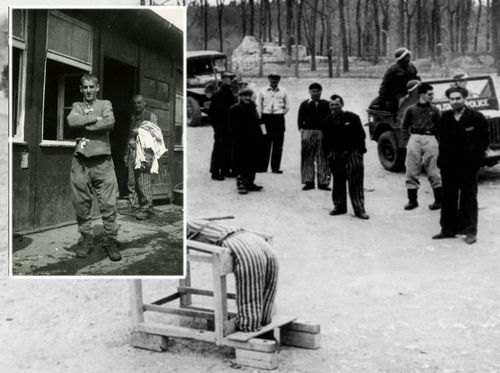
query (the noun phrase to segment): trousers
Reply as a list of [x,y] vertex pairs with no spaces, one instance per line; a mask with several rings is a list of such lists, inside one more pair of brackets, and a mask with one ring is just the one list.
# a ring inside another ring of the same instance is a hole
[[265,137],[262,158],[262,166],[258,169],[266,172],[270,161],[272,171],[280,171],[284,139],[285,123],[284,114],[262,114],[262,120],[265,124],[267,134]]
[[347,185],[349,189],[349,195],[354,212],[356,213],[365,211],[364,204],[364,173],[363,154],[356,151],[345,151],[343,152],[334,152],[331,162],[331,166],[333,177],[332,200],[335,208],[341,210],[347,210]]
[[407,150],[405,163],[406,171],[406,180],[405,182],[407,189],[417,189],[420,187],[419,176],[423,165],[425,169],[432,188],[436,188],[441,187],[441,177],[439,169],[437,166],[437,160],[439,153],[438,142],[435,136],[429,135],[411,134],[407,146]]
[[137,208],[150,209],[153,205],[151,179],[151,174],[149,170],[135,169],[136,150],[129,147],[128,160],[128,183],[127,183],[129,194],[129,202],[132,207]]
[[97,196],[105,233],[108,236],[117,238],[118,226],[116,222],[116,201],[118,194],[118,186],[115,173],[114,165],[110,154],[87,158],[82,156],[73,158],[71,168],[70,180],[73,197],[73,204],[76,214],[78,229],[81,234],[87,234],[92,235],[91,211],[93,195]]
[[330,181],[330,172],[323,150],[323,146],[322,142],[323,138],[323,134],[321,130],[311,130],[305,129],[301,131],[301,180],[302,184],[309,183],[314,184],[315,176],[315,164],[316,166],[316,176],[318,185],[328,185]]

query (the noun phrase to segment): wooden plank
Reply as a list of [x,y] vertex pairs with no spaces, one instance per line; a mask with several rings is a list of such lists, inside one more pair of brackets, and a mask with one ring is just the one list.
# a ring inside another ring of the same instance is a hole
[[[179,293],[187,293],[205,296],[213,296],[214,292],[210,290],[200,289],[196,288],[180,287],[180,285],[177,289]],[[236,294],[234,293],[226,293],[228,299],[236,299]]]
[[[179,280],[179,286],[182,287],[191,287],[191,277],[190,262],[186,260],[186,276],[182,279]],[[192,304],[192,299],[191,294],[182,294],[180,300],[180,305],[181,307],[188,306]]]
[[131,340],[130,342],[133,347],[138,348],[159,352],[167,351],[168,346],[168,338],[164,336],[158,335],[148,334],[143,332],[137,331],[132,331],[131,336]]
[[182,316],[195,317],[208,318],[213,319],[214,317],[213,313],[209,312],[205,312],[196,310],[191,310],[183,308],[169,307],[153,305],[144,305],[144,309],[147,311],[152,311],[161,313],[172,314]]
[[260,335],[268,332],[276,328],[278,328],[291,322],[297,318],[292,316],[280,315],[274,315],[271,323],[265,326],[260,330],[256,332],[244,332],[240,331],[227,336],[228,339],[235,341],[245,342],[252,338],[254,338]]
[[179,291],[168,296],[155,301],[150,304],[157,305],[161,305],[172,301],[176,299],[180,298],[181,295]]
[[168,325],[153,323],[145,323],[139,324],[135,329],[135,331],[143,332],[148,334],[159,335],[170,337],[184,338],[198,340],[208,342],[215,343],[216,340],[214,332],[202,330],[197,330],[185,327],[178,326],[172,325]]
[[190,254],[187,255],[187,259],[188,261],[197,262],[208,263],[212,263],[212,257],[208,255]]
[[129,286],[130,298],[131,310],[132,322],[133,328],[144,321],[143,293],[142,292],[142,281],[139,279],[135,279],[133,280],[129,280]]
[[189,240],[186,240],[186,245],[189,250],[193,250],[211,254],[218,254],[224,251],[228,251],[228,249],[226,248],[210,244],[187,239]]
[[[194,310],[204,311],[214,313],[214,310],[209,308],[197,306],[189,305],[191,306],[180,307]],[[237,316],[236,312],[227,311],[229,312],[227,313],[229,318],[233,318]]]
[[321,334],[315,333],[317,334],[298,331],[293,330],[281,329],[280,334],[280,340],[282,345],[304,348],[309,349],[316,349],[320,348],[321,340]]
[[278,344],[275,340],[271,340],[255,338],[250,339],[246,342],[233,341],[226,338],[223,340],[225,346],[232,347],[236,349],[243,349],[255,351],[268,352],[273,352],[278,351]]
[[284,326],[283,327],[282,329],[292,330],[304,332],[309,333],[316,334],[320,333],[320,324],[318,323],[314,323],[300,319],[297,319],[291,323]]
[[222,273],[222,265],[220,255],[213,255],[212,274],[214,293],[213,301],[214,301],[215,328],[216,344],[220,345],[224,337],[224,325],[228,318],[227,315],[227,296],[226,277]]
[[243,366],[247,366],[260,369],[271,370],[278,368],[278,356],[277,352],[264,352],[256,351],[241,349],[236,349],[236,363]]

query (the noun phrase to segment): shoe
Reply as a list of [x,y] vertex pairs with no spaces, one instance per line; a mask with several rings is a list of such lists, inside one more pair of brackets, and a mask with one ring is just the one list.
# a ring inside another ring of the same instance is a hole
[[272,173],[279,174],[283,174],[283,171],[281,170],[273,170]]
[[408,202],[404,207],[405,210],[412,210],[418,207],[417,194],[417,189],[407,189],[408,201]]
[[441,239],[454,238],[455,236],[455,234],[441,231],[441,232],[433,236],[432,235],[432,239]]
[[76,252],[76,256],[79,258],[85,258],[89,255],[92,250],[94,246],[92,235],[87,234],[83,234],[82,237],[81,241],[79,243],[79,247]]
[[155,214],[149,209],[143,209],[135,215],[135,218],[138,220],[145,220],[150,218]]
[[329,213],[329,215],[333,216],[345,214],[347,213],[347,210],[336,209],[336,208],[332,210]]
[[135,215],[138,213],[139,209],[139,207],[127,206],[126,208],[118,210],[119,213],[123,215]]
[[249,193],[248,192],[246,189],[242,188],[241,188],[239,189],[238,190],[238,194],[244,195]]
[[119,261],[123,258],[122,257],[119,251],[118,246],[119,246],[117,241],[116,238],[112,237],[107,237],[104,242],[103,245],[104,250],[106,251],[110,260],[115,261]]
[[260,191],[264,188],[262,186],[254,184],[249,184],[251,185],[247,185],[246,189],[248,192],[253,191]]
[[369,219],[369,215],[364,212],[358,212],[354,214],[356,215],[355,216],[359,218],[364,220],[368,220]]
[[225,179],[223,175],[219,174],[212,174],[212,179],[214,180],[221,181]]
[[327,184],[320,184],[319,186],[318,184],[318,189],[328,191],[332,190],[331,189]]
[[305,183],[305,184],[302,189],[303,190],[305,191],[310,190],[315,188],[314,184],[312,183]]
[[436,187],[438,188],[433,188],[434,202],[428,206],[430,210],[437,210],[441,209],[442,193],[442,188],[440,187]]
[[473,244],[478,241],[477,240],[476,236],[472,234],[467,234],[465,238],[464,237],[464,241],[468,244]]
[[236,175],[231,171],[224,171],[222,174],[223,177],[232,178],[236,177]]

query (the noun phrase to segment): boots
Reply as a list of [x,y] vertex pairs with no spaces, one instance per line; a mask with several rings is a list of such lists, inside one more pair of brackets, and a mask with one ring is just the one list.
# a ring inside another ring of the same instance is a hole
[[434,199],[435,199],[433,203],[428,206],[430,210],[437,210],[441,208],[442,194],[442,188],[440,187],[438,187],[433,189]]
[[81,239],[79,243],[79,247],[76,252],[76,256],[79,258],[85,258],[89,255],[93,248],[94,244],[92,235],[84,233],[83,233]]
[[404,207],[405,210],[412,210],[417,207],[418,207],[417,196],[418,190],[416,189],[407,189],[408,198],[408,202]]
[[120,254],[118,246],[119,246],[117,241],[115,237],[105,237],[102,245],[110,260],[115,261],[120,261],[122,258],[121,254]]

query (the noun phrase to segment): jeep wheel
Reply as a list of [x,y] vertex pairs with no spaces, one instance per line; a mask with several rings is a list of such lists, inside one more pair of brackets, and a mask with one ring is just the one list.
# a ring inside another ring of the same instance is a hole
[[190,126],[200,126],[201,124],[201,113],[200,106],[196,99],[193,97],[187,97],[187,125]]
[[386,131],[379,137],[378,142],[378,153],[379,159],[382,165],[386,170],[394,172],[402,171],[404,168],[404,157],[405,159],[404,151],[399,148],[397,140],[393,132],[391,131]]

